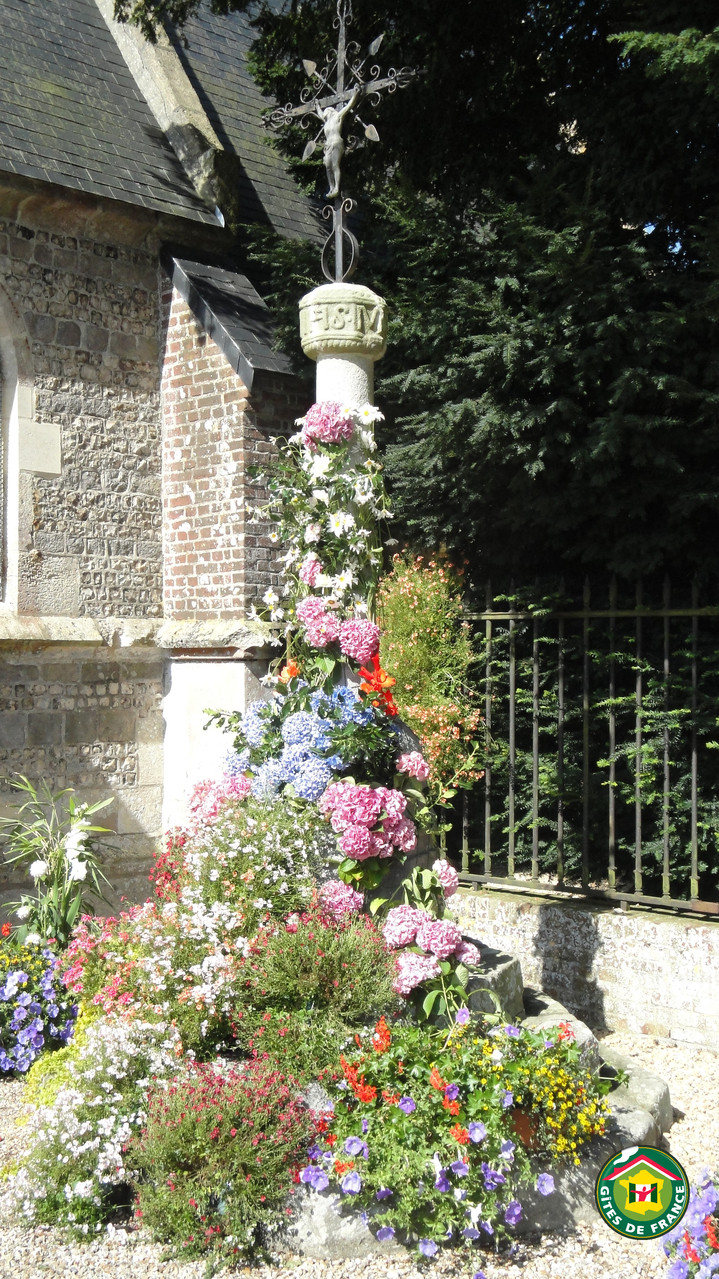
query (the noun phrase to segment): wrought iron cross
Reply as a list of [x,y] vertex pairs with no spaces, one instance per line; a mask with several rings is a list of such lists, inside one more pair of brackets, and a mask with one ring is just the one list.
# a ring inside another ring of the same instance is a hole
[[[365,124],[359,114],[360,103],[368,101],[378,104],[383,91],[392,92],[407,85],[418,72],[408,68],[389,68],[384,76],[377,64],[366,65],[378,52],[384,36],[379,36],[370,43],[364,56],[359,42],[347,39],[347,28],[352,24],[352,0],[337,0],[337,15],[333,24],[338,31],[337,49],[329,54],[320,69],[315,61],[303,60],[303,66],[312,83],[300,93],[301,105],[294,107],[289,104],[270,113],[268,124],[274,130],[298,121],[303,129],[310,129],[313,119],[320,122],[314,137],[307,142],[302,158],[307,161],[317,148],[320,137],[324,137],[324,160],[328,181],[327,199],[333,201],[322,209],[322,217],[333,224],[323,246],[321,260],[323,273],[328,280],[338,282],[350,277],[356,269],[359,252],[357,239],[347,226],[347,216],[355,205],[355,201],[343,195],[341,188],[341,163],[345,150],[353,150],[361,140],[355,135],[342,136],[345,122],[361,124],[366,139],[378,143],[379,137],[374,124]],[[334,269],[329,268],[332,252],[334,256]]]

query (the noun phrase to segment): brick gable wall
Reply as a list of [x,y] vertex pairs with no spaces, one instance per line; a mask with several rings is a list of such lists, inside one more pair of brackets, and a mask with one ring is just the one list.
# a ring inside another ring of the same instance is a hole
[[257,373],[251,396],[215,342],[204,333],[181,295],[168,284],[163,290],[162,302],[166,331],[161,394],[163,437],[163,509],[164,613],[169,618],[205,620],[244,613],[271,584],[277,586],[276,549],[268,524],[247,521],[247,510],[267,495],[250,481],[249,468],[266,465],[273,454],[272,436],[292,430],[294,419],[307,408],[301,390],[290,377]]

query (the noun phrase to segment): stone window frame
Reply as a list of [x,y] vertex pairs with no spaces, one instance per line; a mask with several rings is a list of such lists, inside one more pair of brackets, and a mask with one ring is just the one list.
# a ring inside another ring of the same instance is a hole
[[29,480],[31,474],[60,475],[62,466],[60,427],[36,421],[33,365],[30,341],[23,320],[5,289],[0,287],[0,612],[17,613],[19,594],[19,561],[23,538],[23,511],[29,512],[33,504]]

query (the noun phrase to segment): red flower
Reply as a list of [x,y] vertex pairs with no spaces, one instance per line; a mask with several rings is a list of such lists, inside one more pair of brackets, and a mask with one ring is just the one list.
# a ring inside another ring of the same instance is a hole
[[450,1100],[444,1096],[442,1104],[445,1109],[447,1109],[452,1116],[456,1116],[459,1114],[460,1108],[458,1101],[454,1100]]
[[711,1218],[708,1216],[704,1221],[704,1225],[709,1245],[717,1251],[719,1251],[719,1237],[717,1236],[717,1232]]
[[362,1082],[353,1086],[353,1091],[356,1098],[360,1101],[366,1103],[373,1102],[376,1098],[377,1094],[377,1090],[374,1086],[366,1085]]
[[361,692],[378,694],[372,705],[382,707],[389,716],[397,715],[398,709],[389,690],[396,684],[396,679],[383,670],[380,665],[379,655],[375,654],[372,659],[372,671],[362,666],[359,671],[363,681],[360,685]]
[[382,1016],[375,1027],[372,1037],[372,1046],[375,1052],[382,1054],[388,1049],[391,1043],[391,1034],[384,1016]]
[[699,1264],[701,1259],[696,1249],[692,1246],[688,1230],[685,1230],[683,1236],[685,1258],[692,1263]]
[[450,1135],[461,1145],[466,1145],[469,1141],[469,1133],[467,1129],[457,1123],[450,1130]]
[[0,931],[2,937],[8,937],[11,932],[11,926],[9,922],[4,922]]

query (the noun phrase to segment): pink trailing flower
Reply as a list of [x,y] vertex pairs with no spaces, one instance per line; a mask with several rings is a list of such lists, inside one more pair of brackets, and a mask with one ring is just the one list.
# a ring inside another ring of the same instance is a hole
[[382,929],[383,936],[388,947],[394,949],[410,945],[414,942],[419,925],[425,917],[425,912],[406,905],[390,908]]
[[323,401],[312,405],[304,417],[298,420],[298,425],[301,424],[302,441],[312,450],[316,449],[317,443],[334,444],[349,441],[352,437],[354,426],[351,410],[337,402]]
[[218,781],[208,780],[196,783],[189,802],[189,811],[195,821],[208,822],[214,819],[223,805],[230,801],[243,800],[250,794],[251,783],[249,778],[241,775],[237,777],[228,777]]
[[452,922],[445,920],[439,920],[428,916],[426,920],[421,923],[417,931],[416,941],[422,950],[430,952],[442,961],[448,959],[462,942],[461,930]]
[[436,874],[444,893],[445,897],[450,897],[457,891],[459,880],[458,872],[447,861],[438,859],[432,864],[432,870]]
[[415,751],[403,754],[399,758],[397,764],[397,772],[404,773],[418,780],[423,781],[427,779],[430,771],[429,766],[420,752]]
[[481,960],[480,951],[473,943],[462,941],[455,949],[454,954],[458,962],[463,964],[467,967],[476,967],[480,965]]
[[397,975],[393,985],[395,992],[406,997],[417,987],[430,980],[439,976],[441,971],[437,959],[432,955],[420,955],[407,950],[398,956],[397,967]]
[[319,899],[325,909],[338,921],[344,918],[361,912],[364,901],[364,896],[340,880],[327,882],[319,889]]
[[339,633],[340,645],[342,653],[360,663],[370,662],[379,650],[380,632],[379,627],[371,621],[350,619],[345,621],[341,624]]
[[312,588],[316,585],[317,579],[323,571],[322,564],[316,555],[309,553],[303,560],[299,570],[299,577],[301,581]]

